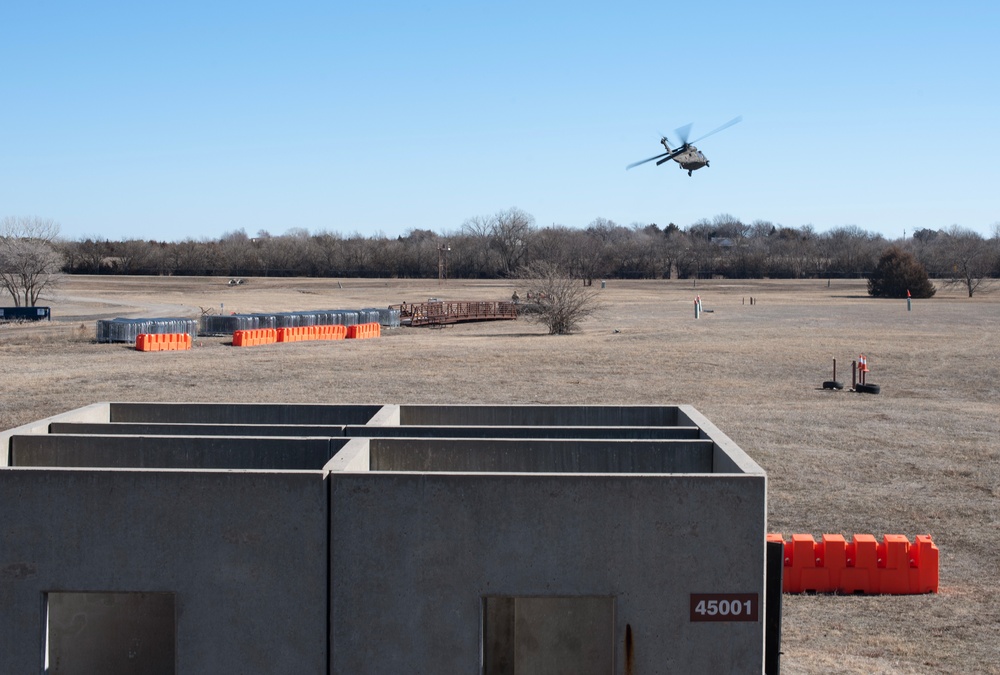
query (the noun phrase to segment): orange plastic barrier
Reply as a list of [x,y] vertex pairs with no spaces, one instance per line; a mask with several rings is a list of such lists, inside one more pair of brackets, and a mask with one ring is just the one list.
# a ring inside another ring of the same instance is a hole
[[784,543],[783,591],[787,593],[816,592],[820,593],[905,594],[937,593],[939,584],[939,552],[930,535],[917,535],[913,544],[905,535],[886,534],[880,544],[873,535],[855,534],[852,542],[847,542],[842,535],[825,534],[818,544],[810,534],[793,534],[790,541],[784,541],[782,534],[767,534],[767,541]]
[[192,342],[190,334],[184,333],[167,333],[165,334],[138,334],[135,343],[135,349],[139,351],[149,352],[154,351],[174,351],[187,350],[191,349]]
[[347,338],[348,327],[341,325],[321,325],[321,326],[287,327],[275,329],[236,330],[233,335],[233,346],[254,346],[264,344],[284,343],[319,340],[338,340]]
[[277,329],[277,340],[279,343],[286,342],[297,342],[311,339],[312,330],[316,327],[287,327]]
[[317,339],[324,340],[341,340],[346,338],[347,331],[347,327],[343,325],[324,325],[316,327],[318,332]]
[[241,347],[256,346],[277,343],[277,331],[274,329],[248,329],[235,331],[233,335],[233,346]]
[[381,336],[381,325],[376,322],[352,325],[347,327],[347,332],[346,337],[349,339],[357,339],[376,338]]

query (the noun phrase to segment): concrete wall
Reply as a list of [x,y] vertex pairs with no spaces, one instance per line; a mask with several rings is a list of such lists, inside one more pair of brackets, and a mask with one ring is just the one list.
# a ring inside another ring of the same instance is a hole
[[472,405],[451,406],[437,405],[404,405],[400,407],[399,425],[462,425],[495,426],[671,426],[678,424],[677,406],[530,406]]
[[327,471],[368,471],[370,464],[369,439],[363,438],[349,439],[343,447],[323,468]]
[[372,438],[370,442],[370,470],[377,471],[444,472],[592,473],[619,474],[712,473],[713,443],[708,440],[680,441],[546,440],[506,439],[424,439]]
[[8,466],[9,458],[9,439],[15,435],[38,434],[49,434],[49,425],[54,422],[109,422],[110,405],[106,403],[98,403],[20,426],[6,431],[0,431],[0,467]]
[[690,593],[757,593],[764,597],[765,476],[574,476],[372,473],[331,473],[332,517],[331,672],[340,675],[363,673],[475,673],[480,667],[484,596],[614,596],[616,604],[616,674],[623,675],[626,626],[630,626],[634,647],[633,673],[761,673],[763,661],[762,623],[692,623],[689,619]]
[[381,410],[382,406],[374,405],[269,404],[211,403],[110,403],[110,420],[104,421],[119,422],[193,423],[230,424],[292,424],[325,425],[364,424]]
[[566,439],[570,438],[589,439],[697,439],[702,437],[699,428],[692,426],[646,427],[617,426],[613,427],[574,426],[494,426],[442,425],[367,426],[348,425],[343,429],[346,435],[356,437],[412,437],[435,438],[539,438]]
[[750,473],[763,474],[764,470],[732,440],[692,406],[683,405],[678,407],[678,423],[684,425],[696,425],[701,431],[701,437],[712,440],[715,444],[713,456],[713,473]]
[[[343,437],[346,426],[341,425],[214,424],[154,423],[86,423],[71,422],[50,424],[49,433],[56,434],[129,435],[207,436],[232,436]],[[365,428],[360,426],[351,428]]]
[[244,436],[393,437],[454,438],[526,438],[646,439],[696,439],[703,437],[697,426],[646,427],[625,426],[621,427],[504,426],[352,425],[339,426],[331,425],[220,424],[146,423],[100,423],[54,422],[49,425],[49,434],[143,435],[202,436],[211,435]]
[[113,471],[43,469],[1,469],[0,482],[0,671],[7,673],[41,673],[42,597],[48,591],[173,592],[176,605],[177,673],[326,673],[327,615],[327,494],[324,480],[316,473]]
[[25,435],[11,437],[10,465],[20,467],[67,467],[210,469],[309,470],[320,470],[345,443],[347,439],[305,438],[287,438],[128,436]]

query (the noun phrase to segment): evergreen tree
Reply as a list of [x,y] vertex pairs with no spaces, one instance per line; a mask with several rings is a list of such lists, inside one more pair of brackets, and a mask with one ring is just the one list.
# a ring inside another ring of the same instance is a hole
[[931,298],[937,291],[929,279],[925,267],[910,253],[896,246],[891,246],[883,252],[874,270],[868,277],[868,292],[872,297],[905,298],[908,292],[915,298]]

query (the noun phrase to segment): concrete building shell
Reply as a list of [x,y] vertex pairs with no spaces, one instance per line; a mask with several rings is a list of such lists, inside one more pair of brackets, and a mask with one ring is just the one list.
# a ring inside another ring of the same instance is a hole
[[[766,506],[766,475],[739,447],[690,406],[311,405],[170,403],[100,403],[0,433],[0,672],[76,673],[75,665],[102,663],[103,673],[132,672],[222,673],[579,673],[582,666],[601,673],[760,673],[763,667]],[[754,616],[703,622],[693,611],[696,594],[754,598]],[[105,616],[133,617],[134,634],[117,644]]]

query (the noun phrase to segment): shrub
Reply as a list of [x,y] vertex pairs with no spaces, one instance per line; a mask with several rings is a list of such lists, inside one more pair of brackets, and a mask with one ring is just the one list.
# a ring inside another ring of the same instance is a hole
[[589,287],[583,285],[583,280],[570,278],[559,266],[549,263],[539,262],[521,270],[521,277],[532,285],[527,305],[522,309],[526,320],[542,324],[546,326],[550,334],[566,334],[576,331],[580,321],[592,314],[598,306],[597,293]]
[[873,297],[896,298],[906,298],[908,292],[915,298],[931,298],[937,291],[929,279],[925,267],[910,253],[896,246],[892,246],[883,252],[874,270],[868,277],[868,293]]

